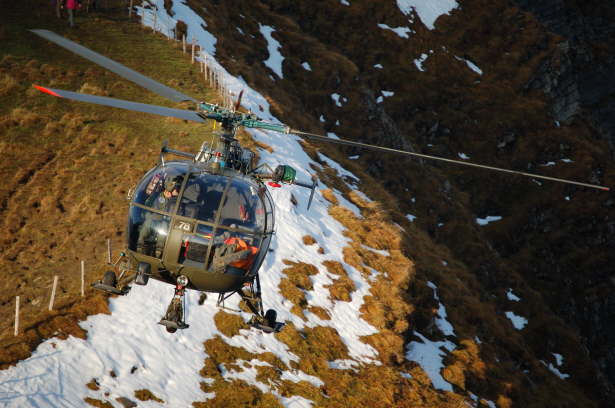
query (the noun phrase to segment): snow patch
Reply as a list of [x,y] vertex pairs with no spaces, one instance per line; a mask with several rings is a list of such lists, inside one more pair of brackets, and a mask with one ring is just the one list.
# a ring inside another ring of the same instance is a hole
[[336,93],[334,93],[330,95],[334,102],[335,102],[336,106],[340,107],[344,106],[342,105],[347,102],[347,98],[343,97],[343,96]]
[[267,46],[269,57],[264,63],[268,67],[280,78],[283,78],[282,68],[282,64],[284,57],[280,53],[281,48],[281,44],[277,40],[272,37],[272,33],[276,30],[273,27],[265,25],[258,24],[262,35],[264,36],[267,41]]
[[488,216],[484,218],[476,218],[476,223],[479,225],[483,226],[489,224],[489,223],[501,220],[503,218],[500,216]]
[[446,350],[450,352],[455,349],[455,345],[449,341],[431,341],[416,331],[413,334],[419,337],[421,341],[411,341],[407,347],[406,359],[417,362],[423,369],[431,379],[434,388],[446,391],[453,391],[453,386],[443,378],[440,372],[444,367],[443,360],[446,355]]
[[378,26],[382,29],[391,31],[398,35],[399,37],[407,39],[409,38],[408,34],[410,33],[414,33],[414,31],[407,27],[391,27],[385,24],[378,24]]
[[519,297],[514,294],[511,288],[509,288],[506,294],[508,300],[517,302],[521,300]]
[[506,311],[508,312],[505,312],[506,317],[511,321],[515,329],[520,330],[521,330],[528,324],[528,320],[526,318],[517,315],[511,311]]
[[460,61],[464,61],[471,70],[482,76],[483,75],[483,71],[471,61],[461,57],[455,56],[456,59]]
[[439,302],[438,313],[438,317],[435,318],[436,325],[445,336],[456,336],[452,325],[447,319],[447,314],[446,309],[442,303],[441,303],[437,293],[437,287],[433,282],[428,281],[426,285],[433,289],[434,298]]
[[353,360],[343,359],[337,359],[339,360],[329,361],[328,364],[331,369],[349,370],[348,369],[356,370],[355,369],[359,366],[357,362]]
[[414,60],[414,63],[417,68],[419,71],[424,72],[427,70],[423,67],[423,64],[426,60],[428,58],[428,54],[422,53],[420,57]]
[[346,181],[353,185],[356,185],[360,179],[352,173],[342,167],[337,163],[332,160],[323,154],[318,151],[318,158],[328,166],[332,168]]
[[435,28],[434,24],[438,17],[445,14],[449,14],[454,9],[458,7],[457,1],[453,0],[431,0],[427,1],[423,0],[396,0],[399,8],[402,13],[408,16],[414,10],[419,17],[419,18],[428,29],[432,30]]
[[566,379],[570,377],[570,375],[568,374],[562,373],[558,368],[554,366],[550,363],[546,363],[545,361],[541,360],[539,361],[544,365],[554,374],[561,379]]

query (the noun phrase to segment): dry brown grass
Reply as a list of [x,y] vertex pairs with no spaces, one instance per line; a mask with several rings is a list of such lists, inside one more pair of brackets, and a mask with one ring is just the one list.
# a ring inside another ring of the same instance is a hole
[[290,309],[292,313],[300,317],[306,319],[302,311],[308,306],[305,294],[306,291],[313,290],[313,285],[310,276],[318,273],[318,269],[312,265],[300,262],[298,263],[286,260],[282,261],[290,267],[283,270],[286,277],[280,280],[279,288],[281,293],[284,297],[292,302],[294,306]]
[[324,308],[317,306],[309,306],[307,310],[312,313],[313,313],[321,319],[324,320],[330,320],[331,318],[330,314]]
[[46,310],[38,313],[36,322],[24,325],[21,333],[16,337],[6,337],[3,342],[3,347],[0,351],[0,369],[6,368],[29,356],[31,350],[44,340],[53,336],[64,339],[70,336],[85,338],[87,332],[77,324],[89,315],[101,313],[109,313],[106,295],[97,294],[86,299],[81,300],[75,303],[63,303],[54,310],[50,312]]
[[107,401],[104,401],[88,397],[87,397],[83,399],[86,403],[92,406],[99,408],[114,408],[113,404]]
[[[104,272],[106,238],[111,238],[114,252],[120,250],[123,243],[127,192],[156,161],[158,148],[164,139],[174,139],[181,133],[182,149],[193,150],[199,147],[202,135],[211,132],[206,126],[185,123],[168,124],[161,118],[87,104],[73,103],[43,94],[33,88],[32,84],[62,88],[157,104],[165,103],[160,98],[129,83],[107,74],[102,69],[43,41],[19,42],[23,27],[8,26],[10,30],[18,30],[2,46],[9,50],[0,60],[0,153],[4,156],[0,168],[0,212],[2,216],[0,240],[0,270],[12,279],[2,279],[0,306],[5,313],[0,314],[0,323],[5,327],[12,327],[16,294],[21,296],[21,334],[14,338],[11,331],[4,331],[0,337],[0,368],[27,357],[31,349],[50,336],[86,336],[77,323],[89,314],[107,312],[106,299],[90,289],[86,282],[86,297],[80,298],[79,261],[86,260],[86,281],[91,282]],[[144,35],[137,25],[88,20],[77,38],[68,33],[69,37],[163,82],[162,76],[178,78],[187,93],[198,93],[207,99],[206,89],[177,51],[168,46],[168,42]],[[60,276],[53,313],[46,311],[53,275]],[[149,57],[167,61],[161,67],[142,63]],[[123,46],[126,35],[134,39],[135,49],[128,50]],[[56,31],[64,34],[63,27],[55,27]]]
[[97,391],[100,389],[99,384],[97,379],[93,378],[90,382],[86,384],[86,387],[91,390],[96,391]]
[[317,241],[310,235],[306,235],[302,237],[302,240],[305,245],[313,245],[317,243]]
[[461,340],[459,348],[451,352],[450,358],[453,362],[445,367],[442,371],[442,376],[449,382],[455,385],[461,389],[466,389],[466,383],[465,372],[468,371],[477,378],[483,381],[487,379],[487,369],[486,365],[480,356],[480,348],[473,340]]
[[11,76],[5,73],[0,76],[0,96],[8,95],[9,94],[15,90],[18,86],[18,82]]
[[164,400],[160,399],[149,390],[147,389],[140,389],[134,391],[134,395],[138,400],[143,401],[154,401],[159,403],[164,404]]
[[217,329],[223,334],[228,337],[232,337],[238,334],[240,330],[246,328],[246,325],[241,316],[234,314],[229,313],[223,310],[219,310],[214,317],[214,319]]
[[327,261],[323,262],[329,272],[340,277],[334,279],[332,284],[324,286],[329,289],[331,299],[349,302],[351,301],[351,294],[356,288],[353,281],[352,281],[341,263],[333,261]]
[[331,189],[324,189],[320,191],[323,198],[324,198],[331,203],[335,205],[337,205],[339,204],[338,200],[335,196],[335,195]]

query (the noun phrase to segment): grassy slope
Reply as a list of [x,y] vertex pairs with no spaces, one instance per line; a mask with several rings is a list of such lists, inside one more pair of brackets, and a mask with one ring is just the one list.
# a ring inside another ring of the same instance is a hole
[[[123,244],[126,213],[126,193],[157,160],[159,146],[167,138],[174,147],[192,150],[197,149],[203,137],[210,136],[210,127],[186,122],[91,105],[68,102],[42,94],[32,88],[32,84],[86,92],[143,102],[171,106],[165,99],[144,90],[28,32],[25,28],[47,28],[64,35],[160,81],[176,87],[188,94],[210,99],[215,98],[178,49],[163,39],[141,29],[139,24],[113,21],[125,17],[113,12],[109,18],[101,14],[92,14],[87,18],[78,18],[79,29],[68,31],[65,20],[57,21],[44,1],[39,1],[34,14],[28,13],[25,6],[6,7],[0,27],[1,51],[0,70],[0,148],[3,158],[0,168],[0,209],[2,213],[0,242],[2,283],[0,301],[4,312],[0,314],[1,327],[12,327],[15,294],[21,296],[22,336],[13,339],[12,330],[2,330],[0,364],[4,365],[25,357],[39,340],[56,332],[84,335],[73,321],[86,313],[107,311],[105,299],[86,288],[86,300],[80,297],[79,261],[86,260],[86,282],[99,278],[104,266],[106,240],[111,239],[114,250],[119,250]],[[57,274],[59,279],[55,310],[47,313],[52,278]]]

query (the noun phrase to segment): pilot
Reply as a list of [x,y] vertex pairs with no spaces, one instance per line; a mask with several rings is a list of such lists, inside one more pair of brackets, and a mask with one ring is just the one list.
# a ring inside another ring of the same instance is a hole
[[249,200],[248,196],[236,185],[231,185],[226,194],[221,216],[221,223],[224,225],[238,224],[243,227],[252,227],[255,219],[253,212],[254,200]]
[[248,274],[255,259],[258,252],[258,248],[249,244],[244,240],[238,237],[230,237],[225,239],[222,245],[216,249],[212,266],[213,271],[218,273],[223,272],[232,275],[244,276]]
[[[144,221],[139,230],[138,245],[143,253],[150,256],[157,256],[156,250],[161,250],[168,230],[168,222],[167,218],[160,214],[148,211],[145,214]],[[182,176],[178,176],[172,179],[165,179],[163,192],[149,205],[154,209],[169,212],[173,211],[178,198],[182,180]]]
[[171,212],[175,206],[181,185],[182,179],[181,175],[169,180],[165,180],[164,185],[164,189],[157,199],[153,204],[153,208],[167,212]]

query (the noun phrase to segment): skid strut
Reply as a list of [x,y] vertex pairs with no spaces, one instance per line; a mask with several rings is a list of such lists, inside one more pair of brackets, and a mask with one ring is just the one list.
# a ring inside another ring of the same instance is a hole
[[178,329],[185,329],[189,327],[189,325],[185,323],[184,319],[185,309],[185,293],[187,282],[187,278],[183,275],[178,278],[174,291],[174,295],[167,309],[165,316],[160,320],[159,324],[164,325],[169,333],[173,333]]

